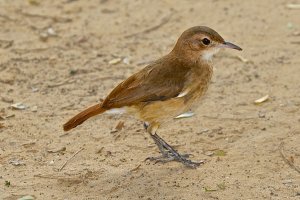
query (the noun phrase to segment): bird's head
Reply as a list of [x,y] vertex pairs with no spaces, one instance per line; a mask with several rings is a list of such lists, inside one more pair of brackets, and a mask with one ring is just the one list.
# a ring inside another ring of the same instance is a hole
[[211,60],[213,55],[218,52],[222,48],[228,48],[235,49],[241,51],[242,49],[238,46],[232,43],[226,41],[214,30],[208,27],[202,26],[197,26],[188,29],[182,33],[177,42],[172,52],[175,52],[179,56],[184,56],[191,60],[202,60],[206,61]]

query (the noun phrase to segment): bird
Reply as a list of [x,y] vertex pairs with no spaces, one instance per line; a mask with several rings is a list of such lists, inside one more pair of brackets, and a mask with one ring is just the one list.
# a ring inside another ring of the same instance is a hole
[[213,71],[212,58],[220,49],[227,48],[233,49],[241,51],[240,47],[230,42],[226,42],[216,31],[206,26],[195,26],[186,30],[181,34],[170,53],[154,61],[139,71],[117,85],[108,95],[103,101],[89,107],[73,117],[63,125],[64,131],[68,131],[78,126],[91,117],[104,113],[125,113],[131,115],[144,122],[144,128],[154,141],[162,155],[155,157],[148,157],[147,159],[152,161],[165,163],[171,161],[177,161],[190,168],[196,168],[204,162],[196,162],[189,159],[189,154],[181,154],[157,134],[157,130],[163,125],[170,123],[174,118],[197,108],[207,90],[212,77]]

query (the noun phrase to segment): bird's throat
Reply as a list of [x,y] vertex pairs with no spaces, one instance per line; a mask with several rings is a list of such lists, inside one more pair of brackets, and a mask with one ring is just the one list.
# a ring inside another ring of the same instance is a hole
[[200,57],[200,59],[202,59],[204,61],[211,61],[214,54],[216,54],[219,50],[219,48],[214,48],[212,49],[203,51]]

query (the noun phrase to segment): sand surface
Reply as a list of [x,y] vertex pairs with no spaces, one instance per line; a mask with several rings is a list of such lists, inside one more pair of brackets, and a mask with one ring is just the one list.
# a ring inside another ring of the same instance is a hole
[[[86,1],[72,0],[51,1],[47,0],[0,0],[0,7],[0,199],[11,200],[30,195],[35,199],[183,199],[228,200],[253,199],[300,199],[300,173],[296,171],[300,166],[300,55],[300,9],[290,9],[285,5],[299,1],[265,0],[241,1],[237,0],[185,1],[176,0],[150,1],[125,0],[121,1],[95,0]],[[118,83],[150,62],[168,53],[183,30],[196,25],[206,25],[215,29],[227,40],[237,44],[243,48],[243,52],[230,50],[222,51],[214,58],[214,77],[206,97],[193,117],[176,121],[159,130],[159,135],[181,152],[192,153],[192,160],[206,160],[205,164],[195,170],[189,169],[176,162],[162,164],[145,161],[145,157],[159,155],[158,149],[143,129],[142,123],[129,116],[112,116],[105,114],[90,120],[83,125],[66,134],[62,131],[62,124],[74,114],[104,98]],[[269,100],[256,106],[254,100],[269,94]],[[25,109],[12,109],[11,105],[21,102]]]

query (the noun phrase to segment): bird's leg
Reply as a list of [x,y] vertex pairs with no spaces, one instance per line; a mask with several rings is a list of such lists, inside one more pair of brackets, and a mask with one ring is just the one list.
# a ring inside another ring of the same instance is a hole
[[[146,130],[150,135],[153,139],[155,143],[158,147],[162,155],[163,156],[154,157],[150,157],[146,159],[152,160],[165,159],[168,157],[171,157],[167,154],[170,154],[170,152],[162,143],[162,142],[155,137],[153,137],[153,133],[152,135],[151,130],[148,129],[149,125],[146,123],[144,123],[144,127]],[[189,154],[184,154],[180,156],[187,158],[189,157]],[[159,136],[155,133],[158,137],[159,138],[163,141]],[[168,144],[165,141],[163,142],[166,144]],[[169,160],[175,160],[173,159],[166,159]]]
[[188,167],[195,168],[199,166],[199,165],[203,163],[203,161],[201,162],[194,162],[186,158],[190,157],[189,156],[189,154],[184,154],[182,155],[180,154],[172,147],[160,137],[155,133],[153,135],[148,129],[148,125],[146,124],[144,124],[144,126],[147,131],[150,135],[159,149],[162,155],[163,156],[155,157],[151,157],[147,158],[147,160],[151,160],[153,161],[165,163],[171,161],[177,161],[182,163]]
[[[155,157],[150,157],[146,159],[151,160],[155,160],[157,157],[157,159],[161,158],[165,158],[169,156],[168,155],[169,151],[159,142],[160,141],[154,140],[155,143],[158,147],[162,155],[163,156]],[[148,133],[149,131],[149,133],[152,138],[152,135],[148,129],[149,125],[146,123],[144,123],[144,128],[145,128]]]

